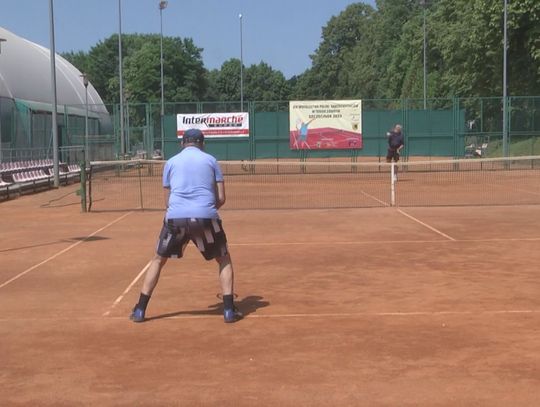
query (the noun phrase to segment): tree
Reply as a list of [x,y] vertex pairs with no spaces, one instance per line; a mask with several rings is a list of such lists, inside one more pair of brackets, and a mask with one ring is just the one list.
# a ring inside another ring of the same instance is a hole
[[[503,3],[486,0],[440,0],[434,8],[431,17],[431,24],[438,29],[432,31],[430,45],[436,56],[436,68],[440,71],[437,93],[444,95],[471,96],[490,96],[502,94],[503,54]],[[538,74],[540,70],[539,39],[540,31],[540,3],[532,0],[513,0],[508,7],[508,75],[509,93],[514,95],[535,94],[540,90],[540,80]]]
[[[168,101],[194,101],[201,100],[205,93],[207,84],[204,69],[201,58],[201,50],[195,47],[191,39],[183,40],[179,38],[163,37],[164,67],[164,98]],[[141,43],[137,51],[126,57],[125,68],[126,88],[134,101],[157,102],[161,98],[160,55],[160,37],[156,35],[146,36],[145,41]]]
[[83,73],[88,73],[89,69],[89,62],[90,62],[88,54],[81,51],[76,52],[72,51],[71,52],[63,53],[62,56],[76,67]]
[[[374,10],[371,6],[360,3],[356,3],[349,6],[336,17],[332,17],[322,31],[322,41],[312,58],[313,65],[305,80],[299,80],[299,86],[304,87],[304,90],[296,92],[316,94],[322,98],[349,97],[351,92],[347,87],[346,61],[352,57],[352,51],[357,44],[365,40],[364,34],[369,26],[374,14]],[[311,92],[306,92],[308,86],[313,87]]]
[[213,94],[216,96],[216,100],[223,101],[238,101],[241,99],[240,94],[240,59],[232,58],[223,63],[219,71],[212,75],[213,82],[211,86]]
[[276,101],[287,100],[290,95],[290,88],[283,74],[279,71],[272,69],[271,66],[264,62],[261,62],[257,65],[252,65],[245,70],[246,93],[246,97],[248,100],[259,101]]
[[[203,65],[201,53],[202,49],[196,47],[191,39],[163,37],[164,57],[164,78],[165,100],[170,101],[176,101],[199,100],[205,95],[207,83],[206,72]],[[160,39],[159,35],[124,34],[122,38],[123,70],[126,92],[132,101],[158,101],[160,97]],[[81,52],[76,53],[72,52],[62,55],[78,68],[88,74],[89,79],[104,101],[119,103],[119,90],[118,35],[112,36],[92,47],[88,54]]]
[[[423,94],[423,11],[419,0],[376,0],[376,8],[362,3],[351,4],[337,16],[331,18],[322,29],[321,42],[312,57],[312,65],[303,73],[286,81],[282,73],[263,62],[244,69],[244,96],[246,100],[366,98],[421,98]],[[428,57],[428,97],[470,97],[502,95],[502,51],[503,2],[491,0],[429,0],[427,9]],[[233,58],[225,61],[219,69],[208,71],[204,69],[200,49],[189,39],[164,37],[165,100],[170,101],[186,101],[207,100],[240,101],[240,60]],[[510,95],[540,94],[540,0],[513,0],[508,3],[508,82]],[[124,72],[126,90],[133,101],[159,101],[160,95],[159,35],[123,35]],[[119,103],[118,65],[118,36],[112,35],[92,48],[89,53],[71,52],[63,55],[87,75],[104,100]]]
[[[262,62],[244,69],[244,100],[265,101],[288,100],[290,93],[290,88],[288,83],[283,74],[279,71],[273,69],[266,62]],[[207,75],[209,82],[209,90],[207,94],[210,100],[229,101],[238,101],[241,99],[240,90],[240,59],[233,58],[224,62],[219,70],[212,70]]]

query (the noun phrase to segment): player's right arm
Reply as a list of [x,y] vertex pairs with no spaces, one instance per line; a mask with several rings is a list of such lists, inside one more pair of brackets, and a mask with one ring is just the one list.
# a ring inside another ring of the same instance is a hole
[[169,205],[170,191],[170,187],[164,187],[164,199],[165,207],[167,210]]
[[168,209],[171,188],[170,183],[170,164],[168,160],[165,165],[163,170],[162,183],[164,190],[164,198],[165,208]]
[[215,185],[214,189],[215,193],[215,204],[217,210],[224,205],[226,198],[225,192],[224,179],[223,174],[219,165],[217,161],[213,157],[212,164],[213,162],[215,181]]

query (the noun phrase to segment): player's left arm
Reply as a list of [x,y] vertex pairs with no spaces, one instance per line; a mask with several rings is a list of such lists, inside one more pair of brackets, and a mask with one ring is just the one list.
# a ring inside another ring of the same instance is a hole
[[216,183],[216,209],[218,209],[224,205],[226,200],[225,187],[224,183],[223,181],[219,181],[217,182]]
[[215,200],[216,210],[223,206],[226,200],[225,190],[224,179],[222,171],[218,162],[214,159],[213,163],[214,167],[215,183]]

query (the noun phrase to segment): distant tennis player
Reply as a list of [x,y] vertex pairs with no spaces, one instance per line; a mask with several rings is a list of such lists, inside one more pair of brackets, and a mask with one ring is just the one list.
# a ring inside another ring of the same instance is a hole
[[[404,146],[404,139],[402,131],[402,127],[400,124],[396,124],[393,129],[389,132],[387,132],[388,142],[388,147],[386,159],[387,163],[391,163],[393,161],[397,163],[400,157],[400,153]],[[397,179],[397,165],[396,168],[396,172],[394,176],[394,181],[398,180]]]
[[402,132],[402,126],[397,123],[391,131],[387,132],[388,142],[388,148],[387,152],[386,161],[389,163],[393,161],[398,162],[400,157],[400,153],[404,146],[404,140]]
[[148,303],[159,278],[161,270],[171,256],[180,258],[189,241],[193,242],[206,260],[216,259],[219,266],[219,276],[223,297],[224,309],[223,314],[225,323],[236,322],[244,316],[234,307],[233,292],[234,275],[231,258],[228,250],[226,236],[217,210],[225,203],[224,179],[219,165],[214,157],[204,152],[204,135],[199,129],[189,129],[184,133],[182,141],[183,150],[166,162],[163,172],[163,187],[165,188],[166,214],[157,245],[157,252],[146,273],[138,302],[135,306],[130,317],[135,322],[144,322]]

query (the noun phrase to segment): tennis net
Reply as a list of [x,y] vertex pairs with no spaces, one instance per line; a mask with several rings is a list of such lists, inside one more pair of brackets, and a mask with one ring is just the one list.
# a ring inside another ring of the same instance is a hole
[[[523,204],[540,204],[540,156],[525,157],[404,162],[393,164],[374,162],[295,162],[273,161],[226,161],[220,163],[225,179],[227,202],[224,209],[295,209],[381,207],[388,206],[512,205]],[[164,210],[164,196],[161,184],[163,161],[141,160],[92,162],[88,175],[89,209],[95,211],[128,210]]]

